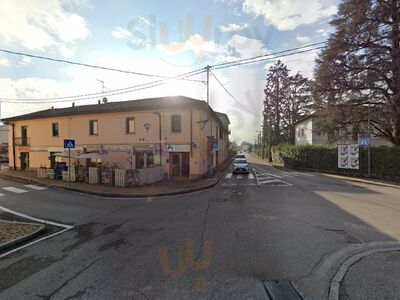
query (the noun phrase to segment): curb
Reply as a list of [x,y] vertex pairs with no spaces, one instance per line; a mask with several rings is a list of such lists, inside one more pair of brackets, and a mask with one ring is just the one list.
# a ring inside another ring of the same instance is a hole
[[176,195],[187,194],[211,188],[217,185],[226,173],[226,165],[220,175],[216,178],[215,182],[208,184],[192,188],[179,191],[165,192],[158,193],[138,194],[123,194],[104,192],[89,191],[83,189],[66,186],[61,186],[44,183],[38,180],[25,178],[23,177],[0,174],[0,177],[13,180],[17,180],[30,183],[35,183],[44,186],[56,189],[60,189],[75,192],[91,195],[102,197],[113,198],[135,198],[158,197],[171,196]]
[[18,238],[12,240],[4,243],[2,244],[0,244],[0,252],[17,244],[23,243],[24,242],[37,236],[45,230],[45,225],[41,224],[34,223],[18,222],[14,222],[1,220],[1,222],[9,223],[13,223],[35,225],[40,225],[40,227],[34,232],[28,235]]
[[400,246],[395,247],[377,249],[373,249],[353,255],[345,261],[343,262],[338,271],[331,280],[328,299],[331,300],[339,300],[340,290],[340,285],[350,267],[364,258],[370,256],[374,254],[381,253],[396,251],[400,251]]
[[313,268],[311,272],[305,276],[291,281],[292,286],[296,289],[303,299],[322,299],[337,300],[339,299],[340,283],[343,279],[350,266],[366,256],[381,252],[394,251],[400,250],[400,241],[384,241],[380,242],[376,241],[363,244],[357,244],[338,249],[323,255],[321,258]]

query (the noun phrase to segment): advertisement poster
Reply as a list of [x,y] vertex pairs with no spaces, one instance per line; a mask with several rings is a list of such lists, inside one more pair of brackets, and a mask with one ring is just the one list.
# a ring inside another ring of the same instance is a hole
[[359,145],[357,144],[348,144],[346,145],[338,145],[338,168],[347,169],[359,169]]
[[359,169],[359,145],[357,144],[351,144],[349,145],[348,146],[348,168],[351,169]]

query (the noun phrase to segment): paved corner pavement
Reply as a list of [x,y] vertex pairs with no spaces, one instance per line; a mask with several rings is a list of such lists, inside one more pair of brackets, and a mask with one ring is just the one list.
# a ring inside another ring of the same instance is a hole
[[362,259],[350,267],[343,280],[340,289],[340,299],[399,299],[400,295],[400,250],[374,254]]

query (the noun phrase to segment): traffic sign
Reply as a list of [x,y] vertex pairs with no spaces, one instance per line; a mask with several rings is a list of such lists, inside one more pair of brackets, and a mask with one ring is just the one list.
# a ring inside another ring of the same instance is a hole
[[67,149],[75,148],[75,140],[71,139],[64,139],[64,148],[69,148]]
[[370,141],[369,137],[358,137],[358,145],[362,147],[368,147],[370,143]]

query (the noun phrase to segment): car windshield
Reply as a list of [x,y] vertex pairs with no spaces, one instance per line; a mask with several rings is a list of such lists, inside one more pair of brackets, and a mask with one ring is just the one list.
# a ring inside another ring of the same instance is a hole
[[235,162],[237,164],[246,164],[247,162],[247,160],[245,159],[236,159]]

